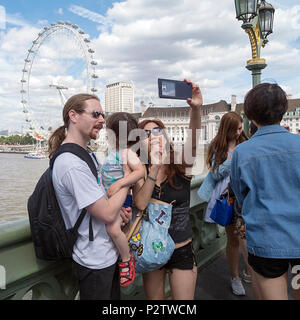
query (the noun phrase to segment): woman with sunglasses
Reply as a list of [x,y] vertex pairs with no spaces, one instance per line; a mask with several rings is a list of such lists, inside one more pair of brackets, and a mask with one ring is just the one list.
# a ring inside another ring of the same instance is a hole
[[148,174],[147,178],[139,180],[136,184],[134,190],[134,201],[137,208],[143,210],[147,207],[149,200],[152,198],[170,203],[174,200],[176,200],[172,208],[172,218],[169,233],[175,243],[175,250],[169,261],[161,269],[143,274],[144,287],[147,298],[153,300],[155,299],[160,300],[165,299],[164,291],[165,279],[167,272],[169,272],[169,276],[172,298],[176,300],[187,299],[194,299],[194,294],[197,275],[197,268],[192,246],[192,237],[193,237],[189,214],[190,198],[190,186],[191,178],[186,169],[191,167],[192,163],[188,166],[186,159],[189,157],[195,157],[196,152],[196,129],[201,129],[201,107],[203,103],[202,95],[199,86],[186,80],[184,80],[192,85],[192,99],[187,99],[187,103],[191,106],[190,115],[189,136],[186,143],[188,145],[192,141],[192,148],[183,148],[182,161],[179,161],[165,131],[166,128],[160,120],[156,119],[143,121],[139,124],[139,128],[145,130],[145,136],[141,143],[143,150],[148,156],[148,164],[146,165]]

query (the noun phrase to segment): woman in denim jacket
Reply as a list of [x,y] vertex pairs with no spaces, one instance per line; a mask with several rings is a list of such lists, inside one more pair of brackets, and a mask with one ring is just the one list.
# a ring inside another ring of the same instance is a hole
[[[242,129],[242,119],[236,112],[229,112],[222,117],[217,135],[212,141],[208,149],[207,164],[210,169],[198,192],[199,197],[208,203],[204,219],[205,222],[211,223],[215,223],[210,217],[211,212],[216,202],[216,200],[227,187],[230,180],[231,160],[233,151],[236,145],[248,139]],[[236,235],[234,225],[232,224],[225,227],[227,236],[227,241],[226,252],[227,258],[231,272],[231,282],[232,292],[236,295],[245,295],[245,290],[241,282],[239,275],[238,264],[239,266],[239,253],[240,241],[245,263],[245,269],[243,272],[243,278],[247,283],[251,282],[250,269],[247,262],[247,255],[245,241],[241,239]]]
[[[231,185],[242,210],[242,215],[245,221],[248,257],[248,261],[253,270],[254,279],[258,284],[262,299],[288,299],[287,289],[288,269],[291,264],[293,274],[300,270],[300,199],[299,195],[300,187],[300,137],[289,132],[279,125],[288,108],[288,104],[285,92],[276,84],[263,83],[250,90],[245,99],[244,110],[248,119],[254,122],[258,129],[251,139],[236,148],[233,155],[231,170]],[[299,275],[295,275],[292,284],[295,299],[300,299]]]

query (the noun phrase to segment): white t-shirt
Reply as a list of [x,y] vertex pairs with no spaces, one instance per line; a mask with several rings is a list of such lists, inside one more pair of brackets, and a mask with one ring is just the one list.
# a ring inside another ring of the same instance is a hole
[[[54,163],[53,171],[52,175],[53,183],[57,198],[67,229],[74,226],[80,214],[82,209],[88,206],[104,196],[106,197],[105,191],[101,183],[98,185],[95,177],[86,162],[82,160],[74,154],[66,152],[58,156]],[[73,249],[73,260],[81,265],[91,269],[102,269],[110,266],[114,264],[118,257],[118,252],[113,242],[107,233],[105,225],[102,221],[94,217],[92,219],[93,232],[94,236],[94,241],[89,241],[89,224],[90,214],[87,212],[78,230],[78,238]],[[97,166],[92,156],[91,157]]]

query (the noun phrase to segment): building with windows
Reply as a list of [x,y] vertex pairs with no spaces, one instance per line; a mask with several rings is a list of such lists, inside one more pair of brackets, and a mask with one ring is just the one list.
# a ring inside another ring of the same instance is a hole
[[288,101],[289,106],[288,110],[285,114],[281,123],[281,125],[284,125],[289,127],[290,128],[290,132],[295,133],[300,133],[300,99],[291,99],[291,97]]
[[134,113],[134,86],[132,82],[120,81],[106,86],[105,99],[105,110],[108,114],[116,112],[125,112]]
[[[164,124],[166,126],[168,135],[174,144],[183,144],[186,140],[187,134],[187,130],[189,127],[189,118],[190,106],[184,107],[152,107],[147,109],[142,115],[139,121],[156,118],[161,120]],[[202,110],[201,126],[200,137],[200,141],[204,143],[211,141],[215,135],[218,129],[221,117],[227,112],[231,110],[231,106],[222,100],[214,104],[203,105]]]

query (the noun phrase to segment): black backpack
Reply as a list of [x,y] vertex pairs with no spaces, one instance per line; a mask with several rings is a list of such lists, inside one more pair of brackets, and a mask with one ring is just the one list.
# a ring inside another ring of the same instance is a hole
[[[52,181],[52,170],[55,159],[61,154],[65,152],[71,152],[86,162],[98,181],[98,176],[96,167],[91,157],[87,151],[79,145],[72,143],[65,143],[60,146],[50,161],[50,165],[40,178],[36,186],[34,191],[28,200],[27,206],[32,237],[36,255],[39,259],[50,260],[56,260],[72,258],[73,247],[78,237],[78,229],[86,213],[86,209],[83,209],[73,228],[67,230],[59,207]],[[89,240],[93,242],[92,220],[90,216],[89,229]]]

